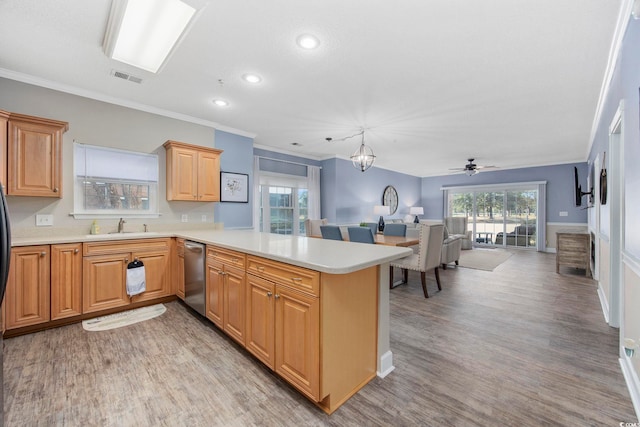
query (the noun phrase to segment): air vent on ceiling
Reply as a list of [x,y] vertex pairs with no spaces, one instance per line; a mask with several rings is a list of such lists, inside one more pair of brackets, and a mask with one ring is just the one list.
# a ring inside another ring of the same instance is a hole
[[111,75],[117,78],[118,78],[130,81],[135,83],[140,84],[142,83],[143,79],[139,77],[131,75],[122,71],[112,70]]

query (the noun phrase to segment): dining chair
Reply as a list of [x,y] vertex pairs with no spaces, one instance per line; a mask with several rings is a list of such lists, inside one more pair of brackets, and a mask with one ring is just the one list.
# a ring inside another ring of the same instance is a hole
[[406,236],[406,231],[407,227],[406,224],[394,223],[386,223],[383,231],[383,235],[390,236]]
[[328,225],[321,225],[320,228],[321,234],[323,238],[324,239],[339,240],[343,240],[341,232],[339,227],[338,226]]
[[348,227],[349,240],[352,242],[368,243],[375,244],[373,233],[369,227],[361,227]]
[[311,219],[306,219],[304,223],[305,225],[305,230],[306,236],[316,236],[321,235],[320,226],[328,224],[328,220],[325,218],[317,220]]
[[373,235],[375,235],[378,231],[378,227],[379,227],[378,223],[374,222],[367,222],[365,223],[367,227],[371,228]]
[[408,270],[421,271],[421,282],[425,298],[429,298],[426,283],[426,272],[434,269],[438,289],[442,291],[439,273],[439,268],[441,260],[441,255],[444,231],[444,224],[429,225],[425,224],[419,224],[419,239],[418,252],[390,263],[390,288],[393,288],[393,268],[397,267],[402,269],[403,277],[403,283],[407,283],[408,275]]

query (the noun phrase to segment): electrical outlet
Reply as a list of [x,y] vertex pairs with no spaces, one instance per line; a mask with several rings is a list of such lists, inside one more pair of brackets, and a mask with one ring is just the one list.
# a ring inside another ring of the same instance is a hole
[[560,211],[559,214],[560,217],[566,217],[568,216],[568,212],[566,211]]
[[201,217],[201,221],[204,222],[208,221],[207,220],[207,215],[205,214],[204,213]]
[[53,215],[51,214],[37,214],[36,217],[36,226],[53,226]]
[[181,219],[181,220],[183,223],[187,223],[188,221],[188,215],[186,214],[182,214]]

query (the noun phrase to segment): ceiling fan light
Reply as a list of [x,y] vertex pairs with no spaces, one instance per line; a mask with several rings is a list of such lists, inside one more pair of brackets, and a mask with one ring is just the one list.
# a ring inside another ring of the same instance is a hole
[[478,171],[475,169],[467,169],[466,168],[465,173],[467,176],[471,176],[475,175]]

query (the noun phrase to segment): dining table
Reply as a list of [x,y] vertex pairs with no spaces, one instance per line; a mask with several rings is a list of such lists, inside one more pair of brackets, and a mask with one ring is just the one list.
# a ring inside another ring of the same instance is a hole
[[[408,247],[420,244],[419,243],[419,237],[398,236],[394,236],[381,234],[375,234],[374,237],[375,243],[377,244],[389,246],[404,247]],[[309,237],[318,238],[323,238],[319,235],[313,235]],[[348,236],[343,241],[349,241]]]

